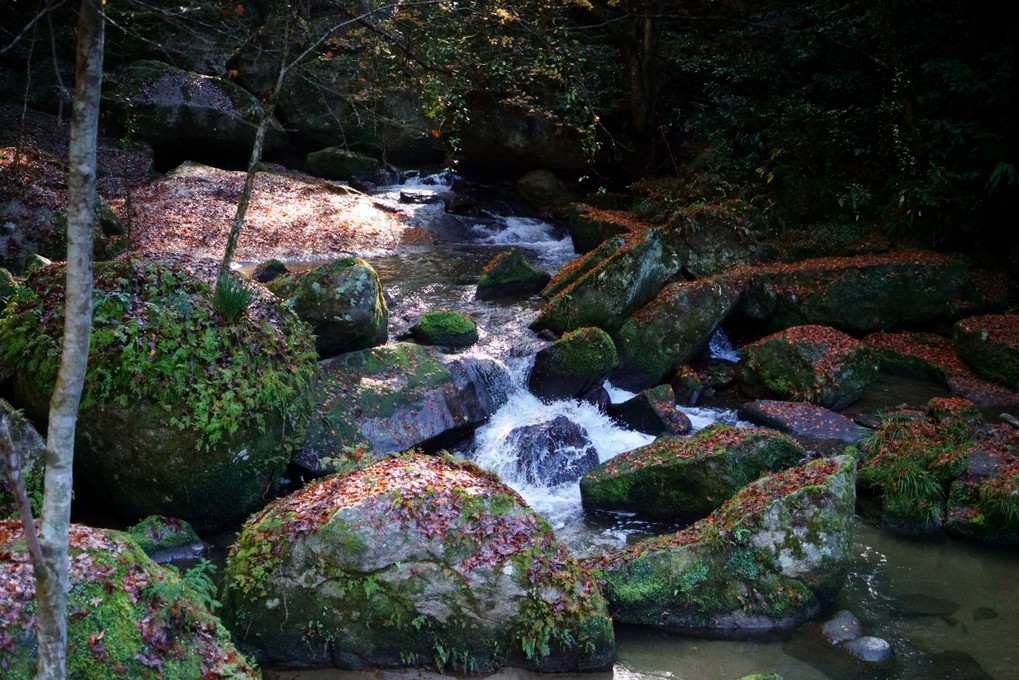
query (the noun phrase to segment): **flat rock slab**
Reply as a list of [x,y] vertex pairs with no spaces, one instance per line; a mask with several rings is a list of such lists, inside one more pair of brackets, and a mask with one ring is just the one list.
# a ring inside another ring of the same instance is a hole
[[771,428],[792,436],[798,440],[810,440],[802,443],[808,445],[815,442],[829,443],[837,446],[855,444],[868,435],[871,431],[858,425],[851,420],[825,408],[804,402],[789,402],[777,400],[760,400],[741,407],[738,411],[739,418],[760,426]]

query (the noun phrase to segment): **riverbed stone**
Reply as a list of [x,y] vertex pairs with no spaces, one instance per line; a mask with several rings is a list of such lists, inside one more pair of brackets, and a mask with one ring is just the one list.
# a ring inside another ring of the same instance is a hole
[[296,464],[312,472],[336,472],[375,458],[423,444],[440,436],[467,431],[486,421],[506,400],[511,381],[507,371],[493,360],[462,356],[447,357],[435,348],[411,343],[395,343],[357,352],[350,352],[320,363],[313,399],[316,404],[305,441],[293,458]]
[[599,463],[598,454],[585,429],[561,414],[549,422],[514,428],[506,438],[507,443],[512,443],[518,451],[516,465],[518,475],[530,484],[545,486],[553,486],[579,480],[585,473]]
[[[107,679],[122,677],[140,678],[157,675],[165,680],[191,680],[202,677],[214,677],[226,680],[254,680],[262,676],[233,645],[228,630],[209,610],[210,593],[200,594],[177,573],[157,566],[125,533],[72,524],[69,531],[70,557],[67,630],[67,657],[69,677]],[[0,639],[3,651],[3,676],[11,678],[31,678],[35,675],[37,655],[34,576],[30,559],[24,546],[22,525],[16,520],[0,520]]]
[[837,410],[857,400],[877,378],[878,366],[877,359],[861,342],[845,334],[825,326],[808,325],[793,327],[766,337],[743,348],[739,364],[740,379],[747,385],[775,396],[811,403]]
[[737,414],[740,419],[760,426],[774,429],[792,436],[807,448],[815,448],[834,453],[842,453],[846,446],[857,444],[873,431],[858,425],[848,418],[816,405],[805,402],[791,402],[772,400],[760,400],[740,406]]
[[326,358],[339,354],[384,344],[388,337],[389,311],[380,279],[372,266],[361,258],[346,257],[324,264],[305,272],[291,273],[273,280],[266,284],[270,291],[287,302],[301,319],[311,324],[315,334],[315,346],[321,357]]
[[960,320],[952,329],[959,357],[984,378],[998,382],[1012,389],[1019,389],[1019,314],[990,314]]
[[531,265],[519,250],[513,248],[498,255],[484,267],[478,283],[476,295],[480,299],[492,299],[512,297],[527,297],[541,290],[549,283],[551,276],[546,272]]
[[[101,498],[106,508],[133,521],[152,514],[177,516],[201,528],[237,521],[262,504],[265,493],[275,487],[295,447],[303,438],[310,409],[310,382],[315,369],[312,340],[307,326],[272,296],[254,289],[250,306],[231,323],[215,310],[212,285],[178,264],[131,260],[104,263],[96,267],[90,359],[76,425],[75,460],[88,473],[78,476],[76,491]],[[56,375],[63,316],[62,306],[52,307],[52,300],[63,295],[64,266],[54,265],[35,272],[25,283],[32,295],[9,307],[0,325],[0,350],[14,371],[13,388],[16,402],[35,422],[45,422]],[[45,321],[40,323],[40,310],[48,309]],[[246,280],[235,274],[238,286]]]
[[548,523],[525,505],[518,495],[491,475],[462,460],[409,454],[381,461],[365,469],[324,479],[273,503],[249,520],[229,554],[224,595],[224,617],[245,643],[258,650],[260,660],[274,664],[350,668],[435,666],[465,672],[483,672],[508,665],[543,671],[570,671],[602,668],[611,663],[614,650],[613,628],[597,584],[557,541]]
[[753,635],[776,628],[791,628],[817,615],[839,592],[850,565],[855,506],[855,461],[850,456],[820,459],[754,481],[709,516],[680,532],[650,539],[585,560],[602,579],[613,621],[665,629],[732,636]]
[[693,429],[689,418],[677,408],[675,396],[671,385],[666,384],[647,389],[620,404],[610,405],[607,410],[609,415],[624,427],[655,436],[666,435],[678,436],[687,434]]
[[581,480],[580,487],[583,504],[586,509],[636,512],[660,518],[698,519],[712,512],[746,485],[764,474],[794,466],[807,454],[791,438],[771,431],[715,424],[688,438],[661,437],[653,443],[621,454],[591,470]]
[[637,222],[632,212],[626,211],[597,209],[591,206],[578,204],[569,222],[570,235],[576,252],[582,254],[592,252],[605,242],[618,236],[624,237],[647,229],[648,225]]
[[410,330],[411,335],[417,342],[427,345],[436,345],[448,347],[468,347],[478,341],[478,328],[471,315],[451,310],[434,310],[424,315]]
[[541,292],[541,298],[548,300],[559,294],[626,245],[626,241],[619,235],[606,240],[593,250],[563,265]]
[[892,649],[890,644],[886,640],[872,636],[864,636],[857,639],[851,640],[844,645],[845,649],[856,657],[864,661],[871,662],[881,662],[887,660],[892,655]]
[[528,376],[528,390],[546,402],[581,397],[591,388],[601,383],[618,362],[616,348],[610,336],[599,328],[580,328],[565,334],[555,342],[537,353],[531,370]]
[[948,495],[946,529],[949,533],[966,539],[992,544],[1019,544],[1019,431],[1009,425],[1000,424],[979,428],[969,452],[965,473],[950,483]]
[[613,336],[619,351],[621,367],[630,375],[630,385],[639,376],[643,377],[644,387],[658,383],[668,378],[682,365],[693,359],[707,347],[712,337],[739,302],[743,287],[738,276],[718,276],[697,281],[672,283],[664,287],[653,300],[633,314]]
[[748,224],[755,222],[758,209],[739,200],[716,204],[702,204],[681,208],[672,215],[665,226],[671,246],[683,261],[685,270],[693,277],[699,279],[712,277],[736,267],[756,264],[761,260],[764,250],[761,244],[752,237]]
[[559,334],[587,326],[596,326],[610,333],[615,332],[633,312],[652,300],[666,283],[679,272],[680,264],[660,228],[655,228],[642,233],[549,300],[530,327],[535,330],[548,329]]
[[349,180],[357,176],[372,176],[378,172],[380,165],[376,158],[367,154],[354,151],[341,147],[331,146],[307,154],[305,160],[311,174],[330,180]]
[[271,259],[261,263],[255,267],[252,273],[252,279],[260,283],[265,284],[289,273],[289,270],[283,262],[277,259]]
[[850,610],[841,610],[835,614],[833,618],[823,624],[821,628],[821,632],[832,645],[857,639],[862,636],[860,624],[856,616]]
[[[22,479],[29,499],[33,515],[37,516],[41,510],[45,470],[46,444],[44,440],[23,413],[13,408],[6,400],[0,399],[0,409],[5,415],[14,453],[18,456]],[[7,465],[4,461],[0,466],[3,473],[0,477],[0,519],[15,518],[19,517],[17,500],[11,488],[7,470]]]
[[569,202],[573,199],[564,182],[551,171],[539,169],[528,172],[516,180],[516,189],[520,196],[534,208],[540,209]]

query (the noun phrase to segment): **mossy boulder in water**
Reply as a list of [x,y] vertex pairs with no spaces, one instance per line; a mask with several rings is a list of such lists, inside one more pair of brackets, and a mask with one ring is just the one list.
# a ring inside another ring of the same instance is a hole
[[625,236],[634,231],[647,228],[647,225],[636,224],[632,213],[621,211],[611,211],[599,210],[586,205],[578,205],[574,215],[570,217],[569,229],[575,252],[582,254],[594,251],[602,244],[618,236]]
[[[135,520],[153,514],[172,515],[202,526],[223,524],[242,517],[259,505],[267,490],[273,488],[305,431],[309,408],[310,381],[316,368],[308,328],[269,294],[257,295],[238,320],[228,324],[214,308],[212,287],[179,266],[138,261],[118,261],[98,265],[95,272],[92,329],[88,368],[77,422],[76,460],[87,473],[77,477],[111,509]],[[26,282],[27,294],[10,306],[0,325],[0,344],[6,364],[13,370],[16,400],[37,423],[45,422],[57,369],[63,320],[63,265],[56,265],[36,271]]]
[[252,279],[260,283],[265,284],[290,272],[282,261],[275,259],[271,259],[257,265],[252,272]]
[[662,437],[650,444],[619,455],[589,471],[581,480],[580,487],[583,504],[586,509],[638,512],[655,517],[689,519],[700,518],[713,511],[748,483],[767,473],[792,467],[807,454],[787,436],[756,428],[741,428],[717,424],[702,430],[690,438]]
[[371,176],[379,171],[379,161],[372,156],[339,147],[329,147],[308,154],[305,159],[311,174],[331,180],[349,180],[356,176]]
[[739,377],[748,386],[760,389],[769,395],[812,403],[837,410],[857,400],[877,378],[878,362],[872,352],[860,342],[845,334],[824,326],[798,326],[771,335],[743,348],[739,365]]
[[569,287],[626,245],[626,241],[620,236],[615,236],[604,241],[594,250],[571,261],[562,267],[553,277],[541,292],[541,297],[547,300],[553,298]]
[[327,263],[306,272],[289,274],[270,281],[267,288],[290,305],[299,317],[311,325],[315,334],[315,346],[321,357],[331,357],[339,354],[384,344],[388,337],[389,311],[378,274],[366,261],[355,257],[346,257]]
[[[46,443],[27,419],[4,400],[0,399],[0,408],[6,415],[8,428],[15,454],[19,456],[21,474],[34,516],[41,512],[45,470]],[[17,500],[11,488],[8,476],[6,458],[0,465],[0,519],[18,518]]]
[[[156,565],[124,533],[71,525],[69,535],[70,562],[68,599],[67,644],[68,677],[95,680],[117,680],[121,678],[161,677],[165,680],[194,680],[198,678],[219,678],[223,680],[256,680],[262,676],[233,646],[227,630],[209,610],[212,591],[196,589],[195,585],[213,587],[209,580],[184,577]],[[0,522],[0,657],[5,678],[33,678],[36,668],[35,581],[20,522],[5,519]]]
[[616,348],[610,336],[599,328],[581,328],[566,334],[554,343],[538,352],[528,378],[528,390],[545,401],[579,398],[589,389],[601,382],[618,363]]
[[655,387],[645,390],[620,404],[613,404],[608,407],[608,414],[627,428],[652,435],[683,435],[691,432],[692,424],[688,417],[677,408],[674,391],[671,385],[659,385]]
[[374,460],[374,456],[403,451],[440,436],[468,430],[486,421],[504,402],[511,383],[507,371],[492,360],[469,357],[447,357],[433,348],[410,343],[396,343],[358,352],[351,352],[321,363],[314,395],[316,406],[304,444],[293,459],[295,463],[311,471],[333,472],[347,469],[361,459]]
[[533,267],[517,249],[511,249],[498,255],[485,266],[477,286],[476,296],[480,299],[491,299],[511,297],[526,297],[539,291],[550,281],[551,277],[548,273]]
[[411,335],[417,342],[427,345],[437,345],[449,347],[466,347],[478,342],[478,331],[476,323],[468,314],[450,310],[435,310],[424,315],[410,330]]
[[230,551],[224,596],[225,619],[266,663],[347,668],[432,666],[479,673],[508,665],[543,671],[569,671],[602,668],[610,664],[614,650],[613,629],[598,587],[555,538],[548,524],[525,505],[515,492],[470,464],[430,456],[408,455],[381,461],[368,468],[318,481],[273,504],[251,518]]
[[850,564],[855,505],[855,461],[849,456],[817,460],[755,481],[703,520],[682,531],[650,539],[585,561],[602,580],[613,621],[700,634],[751,635],[778,628],[790,628],[817,615],[839,593]]
[[697,281],[672,283],[663,288],[653,300],[632,315],[614,335],[623,368],[631,375],[630,381],[638,380],[646,387],[668,378],[681,366],[694,358],[707,347],[713,335],[740,300],[743,286],[739,278],[731,276],[719,276]]
[[679,263],[660,229],[652,229],[641,234],[627,245],[616,251],[555,296],[547,303],[530,327],[535,330],[547,329],[557,333],[562,333],[588,326],[598,327],[610,333],[618,329],[632,313],[652,300],[671,277],[679,272]]
[[1002,383],[1012,389],[1019,389],[1019,314],[992,314],[960,320],[954,327],[954,337],[959,357],[984,378]]
[[188,522],[172,517],[151,515],[126,530],[138,546],[156,562],[165,563],[183,559],[193,558],[197,559],[204,551],[205,545]]

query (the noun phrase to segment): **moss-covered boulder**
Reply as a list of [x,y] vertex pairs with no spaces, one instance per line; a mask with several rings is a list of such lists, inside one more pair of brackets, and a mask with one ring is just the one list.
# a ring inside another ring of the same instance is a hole
[[[159,61],[142,59],[131,64],[110,77],[103,87],[103,106],[124,129],[130,129],[134,138],[147,142],[157,148],[172,146],[179,152],[183,148],[200,149],[203,154],[217,153],[234,154],[244,159],[250,153],[263,112],[262,102],[241,86],[229,80],[186,71]],[[286,132],[273,125],[266,134],[265,147],[270,150],[282,147],[286,140]]]
[[679,272],[680,264],[661,229],[651,229],[615,252],[563,290],[550,299],[530,327],[535,330],[549,329],[557,333],[563,333],[587,326],[596,326],[610,333],[617,330],[633,312],[652,300],[669,280]]
[[162,564],[178,560],[197,559],[204,553],[206,547],[189,523],[178,518],[152,515],[127,529],[128,533],[138,546],[155,561]]
[[599,328],[580,328],[566,334],[554,343],[538,352],[528,378],[528,390],[545,401],[580,398],[586,391],[600,383],[618,363],[616,348],[610,336]]
[[675,396],[671,385],[666,384],[647,389],[620,404],[613,404],[608,407],[608,414],[624,427],[655,436],[662,435],[685,435],[691,431],[692,425],[688,417],[677,408]]
[[713,335],[736,306],[741,297],[743,286],[741,278],[733,276],[718,276],[697,281],[672,283],[664,287],[653,300],[632,315],[613,336],[619,351],[621,366],[629,372],[631,381],[640,380],[646,386],[658,383],[668,378],[681,366],[694,358],[707,347]]
[[565,264],[553,277],[541,292],[541,297],[547,300],[553,298],[572,285],[578,280],[626,245],[626,241],[619,235],[606,240],[593,250]]
[[[0,409],[6,416],[8,430],[10,434],[14,452],[18,456],[21,474],[34,516],[41,512],[45,470],[46,443],[36,430],[20,411],[15,410],[6,400],[0,399]],[[18,505],[9,481],[6,459],[0,465],[0,519],[18,518]]]
[[604,242],[618,236],[627,236],[647,229],[649,225],[638,222],[631,212],[616,210],[602,210],[586,205],[578,205],[569,222],[569,229],[575,252],[582,254],[594,251]]
[[671,246],[684,263],[684,268],[697,279],[711,277],[735,267],[754,264],[761,260],[763,248],[752,236],[750,226],[759,221],[759,210],[747,204],[737,201],[718,204],[698,204],[682,208],[672,215],[665,226]]
[[[209,610],[213,587],[207,576],[197,577],[194,572],[183,576],[155,565],[124,533],[71,525],[69,536],[70,567],[69,576],[67,634],[68,677],[95,680],[117,680],[121,678],[161,677],[165,680],[192,680],[212,677],[227,680],[254,680],[262,676],[233,646],[228,631]],[[36,651],[35,581],[20,522],[0,519],[0,655],[4,678],[31,678],[35,675]]]
[[1019,389],[1019,314],[992,314],[962,319],[953,328],[958,356],[984,378],[1002,383],[1012,389]]
[[396,343],[358,352],[351,352],[321,363],[314,394],[316,406],[304,443],[293,459],[295,463],[313,472],[333,472],[347,469],[388,453],[403,451],[441,436],[466,431],[483,423],[505,402],[512,381],[505,369],[492,360],[469,357],[446,357],[434,348],[410,343]]
[[320,356],[327,357],[384,344],[388,338],[389,312],[379,275],[366,261],[355,257],[345,257],[322,265],[306,272],[288,274],[270,281],[267,285],[270,291],[287,302],[301,319],[309,323],[315,334],[315,346]]
[[478,331],[476,323],[468,314],[450,310],[435,310],[424,315],[410,330],[411,335],[417,342],[427,345],[437,345],[449,347],[466,347],[472,345],[478,341]]
[[378,172],[380,167],[378,160],[373,156],[336,146],[326,148],[307,154],[306,163],[311,174],[331,180],[348,180],[358,176],[371,176]]
[[4,268],[0,267],[0,312],[5,307],[20,284],[13,276],[10,271]]
[[[92,329],[88,368],[77,422],[76,462],[89,473],[78,478],[111,509],[135,520],[155,513],[180,517],[200,527],[225,523],[242,517],[261,504],[267,489],[273,488],[305,430],[309,409],[310,382],[316,368],[308,328],[272,296],[253,290],[251,306],[235,322],[227,322],[213,306],[213,287],[179,266],[131,260],[99,264],[95,270]],[[13,372],[16,401],[37,423],[45,422],[56,373],[63,322],[63,265],[55,265],[38,271],[26,280],[26,295],[10,306],[0,325],[0,351]]]
[[1010,426],[1003,424],[979,428],[971,446],[966,472],[951,483],[948,490],[946,529],[948,533],[971,540],[992,544],[1019,544],[1019,431]]
[[792,467],[807,454],[788,436],[757,428],[744,428],[715,424],[689,438],[662,437],[650,444],[619,455],[589,471],[579,482],[583,504],[588,509],[637,512],[656,517],[686,519],[697,519],[709,514],[749,483],[766,473]]
[[541,290],[549,283],[551,276],[546,272],[533,267],[518,249],[513,248],[498,255],[484,267],[477,286],[476,296],[480,299],[493,299],[511,297],[527,297]]
[[797,326],[766,337],[743,348],[739,364],[739,375],[744,384],[770,395],[797,401],[804,401],[837,410],[857,400],[877,379],[878,363],[871,351],[860,342],[845,334],[825,326]]
[[[758,297],[771,298],[760,302],[775,309],[767,323],[776,330],[798,325],[827,325],[846,331],[865,332],[888,329],[904,323],[927,323],[946,318],[965,294],[970,280],[969,268],[963,261],[928,251],[897,251],[891,253],[805,260],[797,263],[760,265],[753,269],[771,284],[754,289]],[[748,304],[755,301],[748,297]]]
[[708,517],[678,533],[654,538],[585,561],[601,577],[613,621],[701,634],[752,635],[772,629],[792,627],[817,615],[838,594],[850,565],[855,503],[855,460],[848,456],[818,460],[763,478],[746,487]]
[[277,259],[271,259],[258,264],[252,272],[252,279],[260,283],[265,284],[290,272],[283,262]]
[[520,177],[516,182],[516,189],[520,196],[534,208],[539,209],[570,202],[573,198],[563,181],[557,178],[550,170],[533,170]]
[[365,469],[324,479],[268,506],[249,520],[230,552],[224,595],[224,616],[246,645],[258,651],[260,659],[273,664],[350,668],[415,666],[478,672],[509,665],[544,671],[566,671],[603,668],[611,662],[614,650],[613,628],[597,585],[557,541],[547,523],[527,507],[515,492],[466,462],[427,456],[408,455],[382,461]]

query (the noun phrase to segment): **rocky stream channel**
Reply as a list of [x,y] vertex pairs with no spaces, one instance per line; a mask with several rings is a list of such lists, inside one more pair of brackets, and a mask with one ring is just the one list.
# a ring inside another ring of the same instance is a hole
[[[691,637],[617,624],[617,655],[612,670],[581,675],[559,674],[552,677],[636,679],[727,680],[755,673],[778,673],[788,680],[862,680],[872,678],[1006,679],[1014,676],[1019,660],[1013,637],[1019,626],[1019,590],[1009,586],[1019,564],[1019,552],[1013,547],[984,547],[952,539],[927,540],[898,536],[881,530],[876,519],[855,518],[851,570],[837,599],[818,618],[794,630],[741,640]],[[569,236],[537,218],[513,216],[514,206],[500,205],[482,213],[473,227],[462,230],[458,246],[420,246],[395,254],[366,258],[379,273],[390,303],[390,341],[399,341],[428,310],[447,309],[468,313],[478,323],[479,341],[461,354],[495,359],[508,368],[513,381],[507,403],[467,439],[452,443],[452,451],[496,472],[552,524],[558,536],[576,555],[585,556],[676,530],[677,525],[624,512],[598,513],[584,512],[577,482],[555,484],[515,464],[521,429],[565,418],[584,429],[601,462],[654,440],[653,436],[622,427],[591,403],[569,399],[544,403],[527,390],[527,376],[538,350],[550,344],[526,327],[542,307],[539,298],[489,301],[475,297],[477,274],[495,255],[511,246],[520,249],[535,266],[553,273],[576,256]],[[847,413],[872,413],[906,404],[918,408],[946,391],[908,376],[884,376]],[[868,665],[833,645],[824,629],[844,609],[851,613],[849,626],[891,644],[891,660]],[[399,202],[401,192],[414,194],[423,224],[441,214],[448,178],[425,178],[380,190],[381,197]],[[716,422],[749,425],[736,417],[736,404],[722,401],[713,406],[682,407],[696,432]],[[335,670],[265,671],[267,680],[352,680],[367,673]],[[740,359],[721,330],[702,357],[723,365]],[[366,671],[371,678],[433,677],[435,673],[416,671]],[[634,394],[605,383],[612,403],[621,403]],[[507,668],[494,678],[540,677],[530,672]],[[579,457],[586,454],[582,447],[571,450]]]

